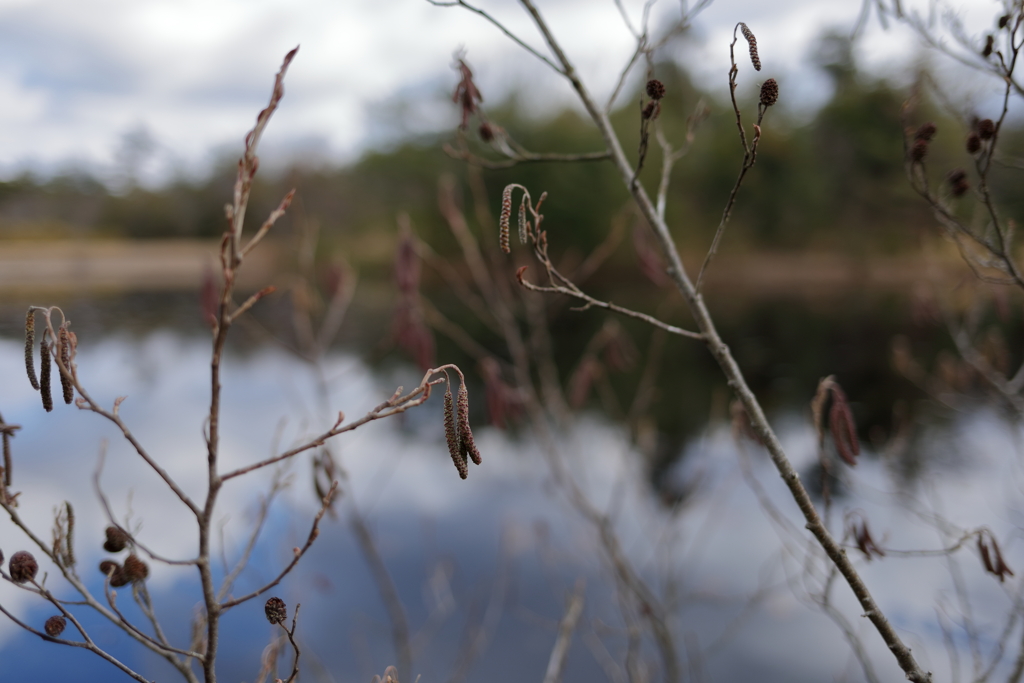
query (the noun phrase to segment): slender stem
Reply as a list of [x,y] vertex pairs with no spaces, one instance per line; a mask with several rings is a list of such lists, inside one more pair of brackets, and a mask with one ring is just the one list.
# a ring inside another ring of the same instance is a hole
[[729,384],[748,412],[753,428],[765,443],[773,462],[806,520],[806,527],[814,536],[850,586],[863,609],[886,643],[909,679],[918,683],[931,682],[931,675],[922,670],[908,648],[875,602],[869,590],[845,552],[827,530],[814,506],[810,496],[792,465],[728,347],[720,337],[702,297],[688,277],[666,223],[661,217],[641,184],[633,182],[633,170],[607,116],[596,104],[531,0],[520,0],[532,17],[562,67],[560,71],[567,76],[588,112],[598,127],[612,155],[612,159],[623,180],[644,216],[652,226],[671,265],[669,273],[687,303],[708,348],[725,375]]

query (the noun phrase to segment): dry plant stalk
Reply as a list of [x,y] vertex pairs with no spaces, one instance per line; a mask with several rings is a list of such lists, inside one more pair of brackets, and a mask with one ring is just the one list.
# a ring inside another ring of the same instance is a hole
[[[519,0],[541,35],[552,57],[540,54],[495,17],[464,0],[427,0],[437,6],[455,6],[470,10],[495,25],[515,42],[539,58],[569,83],[602,136],[610,159],[644,219],[650,224],[669,263],[668,274],[687,303],[698,330],[694,332],[681,330],[640,312],[623,310],[589,296],[555,269],[547,256],[547,235],[540,229],[533,238],[533,252],[548,273],[549,285],[535,285],[524,278],[525,267],[520,267],[516,274],[518,281],[529,290],[565,294],[587,302],[584,308],[601,307],[644,320],[665,330],[703,341],[748,415],[753,430],[763,441],[774,464],[806,521],[806,526],[842,577],[853,591],[865,615],[875,627],[908,679],[920,683],[931,682],[931,675],[922,668],[874,599],[858,571],[829,530],[785,452],[727,345],[723,342],[700,292],[702,279],[718,246],[744,178],[756,160],[757,146],[762,134],[761,125],[764,114],[778,99],[778,83],[763,84],[752,141],[748,142],[735,96],[737,67],[734,53],[740,25],[736,26],[730,52],[732,65],[729,74],[730,91],[740,140],[744,155],[739,175],[724,209],[722,219],[695,283],[688,276],[662,210],[652,201],[627,156],[609,117],[609,107],[600,108],[533,0]],[[836,434],[853,455],[852,419],[842,425],[846,418],[841,409],[836,412]],[[507,243],[507,224],[503,222],[500,240],[504,247]],[[642,54],[646,31],[638,39],[638,55]],[[761,57],[751,49],[751,57],[756,67]],[[623,72],[622,80],[636,62],[632,59]],[[510,202],[503,206],[503,214],[510,213]],[[511,162],[519,161],[509,154]]]
[[[332,468],[322,468],[331,479],[304,545],[295,549],[291,560],[259,588],[240,596],[231,593],[234,580],[244,570],[263,527],[262,519],[253,526],[248,546],[232,571],[220,580],[215,575],[212,546],[219,493],[225,482],[321,448],[328,440],[377,420],[396,416],[427,401],[434,385],[448,381],[448,372],[456,372],[461,379],[456,418],[460,451],[479,464],[480,459],[468,424],[468,399],[463,374],[457,366],[428,367],[419,384],[407,393],[402,387],[363,416],[348,422],[341,411],[330,429],[280,453],[225,472],[220,461],[221,369],[226,340],[233,323],[275,289],[269,286],[236,304],[234,285],[247,257],[289,207],[296,191],[288,192],[255,233],[244,242],[244,219],[259,160],[256,152],[261,136],[284,94],[283,79],[297,49],[287,53],[277,74],[268,105],[258,114],[255,126],[245,137],[245,150],[239,161],[232,204],[226,208],[228,223],[221,242],[219,289],[211,273],[204,277],[203,305],[213,338],[211,361],[211,399],[204,427],[208,486],[204,500],[194,500],[142,445],[118,412],[124,397],[116,399],[110,408],[100,405],[81,383],[76,362],[77,338],[60,308],[33,306],[27,311],[25,359],[29,383],[40,391],[46,412],[52,411],[51,371],[56,366],[65,402],[73,402],[79,409],[92,412],[115,425],[136,454],[163,482],[195,520],[199,542],[194,556],[183,559],[167,558],[114,522],[114,514],[99,484],[102,456],[93,482],[109,521],[104,548],[109,553],[129,552],[121,562],[108,558],[99,565],[105,579],[102,596],[95,596],[76,572],[74,543],[75,515],[69,501],[55,514],[52,543],[45,543],[18,514],[15,494],[10,494],[11,470],[9,439],[18,426],[2,424],[4,459],[0,506],[78,596],[74,600],[59,599],[34,581],[40,565],[31,553],[21,549],[10,558],[9,570],[12,581],[28,584],[61,613],[46,622],[43,632],[26,624],[0,605],[0,612],[24,629],[54,643],[87,649],[139,682],[148,680],[96,643],[71,610],[91,609],[174,667],[188,683],[216,683],[221,617],[228,611],[273,589],[292,572],[319,536],[319,525],[339,487]],[[192,568],[198,575],[202,596],[188,645],[176,646],[165,633],[151,605],[145,583],[150,574],[150,562]],[[132,596],[149,623],[145,629],[134,623],[117,605],[117,587],[132,586]],[[298,678],[300,651],[295,639],[298,606],[289,628],[279,619],[295,654],[288,682],[293,683]],[[33,369],[37,318],[42,321],[40,339],[41,365],[38,380]],[[72,640],[60,637],[69,621],[81,639]],[[339,325],[342,312],[332,307],[330,325]],[[418,275],[409,292],[419,285]]]

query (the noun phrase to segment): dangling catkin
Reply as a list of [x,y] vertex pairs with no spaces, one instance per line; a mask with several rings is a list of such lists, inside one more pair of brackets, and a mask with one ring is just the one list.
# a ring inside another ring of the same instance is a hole
[[504,253],[509,254],[510,252],[509,238],[512,196],[514,185],[509,185],[504,188],[502,199],[502,206],[499,223],[499,239],[501,248]]
[[25,330],[25,361],[27,374],[31,385],[34,389],[39,390],[39,385],[34,366],[34,311],[29,309],[26,317]]
[[464,463],[467,455],[476,465],[480,465],[482,461],[481,456],[475,444],[469,422],[469,414],[468,391],[464,383],[460,385],[457,402],[458,430],[460,442],[460,451]]
[[756,38],[746,24],[741,22],[739,25],[744,38],[748,41],[750,58],[755,70],[760,71],[761,69],[761,63],[759,57]]
[[53,405],[50,380],[51,365],[50,350],[51,345],[44,339],[41,343],[41,368],[39,385],[44,409],[50,413],[53,409]]
[[449,382],[444,398],[444,423],[446,440],[451,457],[462,479],[468,478],[468,468],[465,460],[461,454],[459,434],[458,434],[453,405],[453,400]]
[[518,228],[520,243],[525,245],[527,242],[527,221],[526,216],[527,196],[524,192],[520,205],[518,213]]
[[60,377],[64,403],[71,404],[74,398],[74,388],[70,378],[71,368],[71,345],[68,332],[66,328],[62,326],[59,332],[59,355],[61,362],[67,372],[60,373]]

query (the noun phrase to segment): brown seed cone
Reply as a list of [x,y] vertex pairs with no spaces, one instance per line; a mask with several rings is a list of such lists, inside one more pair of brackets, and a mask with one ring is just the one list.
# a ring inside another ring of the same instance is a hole
[[968,137],[966,143],[966,150],[971,154],[976,154],[981,148],[981,137],[976,133],[971,133]]
[[494,132],[492,127],[489,123],[485,122],[480,124],[478,131],[479,137],[485,142],[491,142],[494,138]]
[[928,140],[918,139],[912,144],[910,151],[910,157],[913,162],[921,162],[927,155],[929,144]]
[[287,610],[286,605],[283,600],[277,597],[270,597],[265,604],[265,613],[268,620],[271,624],[275,624],[282,623],[287,617]]
[[[66,328],[62,327],[59,333],[59,355],[61,362],[69,374],[71,370],[71,346],[69,334]],[[74,398],[74,389],[70,378],[61,372],[60,377],[62,389],[63,399],[66,404],[71,404]]]
[[39,390],[39,382],[37,378],[34,366],[34,340],[35,338],[34,311],[30,308],[26,316],[25,331],[25,360],[27,375],[31,385],[34,389]]
[[44,410],[50,413],[53,409],[53,405],[50,380],[51,370],[51,362],[50,351],[51,345],[44,340],[41,343],[41,360],[40,383],[40,389]]
[[760,90],[760,104],[765,107],[773,106],[777,102],[779,93],[778,85],[776,79],[770,78],[763,83]]
[[111,553],[116,553],[122,551],[127,545],[130,539],[127,533],[121,529],[115,526],[108,526],[105,530],[106,540],[103,546],[104,550]]
[[123,569],[119,568],[110,576],[110,586],[116,588],[122,587],[128,585],[130,582],[130,578],[124,573]]
[[741,31],[749,46],[750,59],[756,71],[761,71],[761,63],[759,57],[756,39],[752,31],[748,28],[746,24],[741,22],[740,26]]
[[986,44],[981,53],[983,57],[988,58],[992,54],[994,47],[994,35],[988,35],[986,39]]
[[644,120],[655,119],[660,112],[660,104],[656,101],[652,100],[645,105],[641,112],[641,118]]
[[60,615],[55,615],[48,618],[44,625],[44,629],[47,635],[54,637],[60,636],[66,628],[66,618]]
[[1012,17],[1009,13],[1000,17],[998,21],[998,27],[1001,29],[1006,27]]
[[20,584],[33,580],[38,571],[38,564],[32,554],[27,551],[17,551],[11,558],[9,564],[9,571],[11,579],[16,583]]
[[122,567],[121,572],[128,581],[133,583],[143,581],[148,577],[149,569],[145,562],[141,560],[137,555],[131,554],[126,558]]
[[987,118],[978,122],[977,129],[979,137],[983,140],[987,140],[992,138],[995,132],[995,124],[993,120]]
[[915,140],[924,140],[931,141],[937,131],[937,125],[933,122],[926,122],[917,129],[914,136]]
[[468,393],[465,384],[461,384],[458,394],[457,405],[458,430],[460,441],[460,453],[464,463],[467,455],[477,465],[481,464],[482,460],[481,456],[475,444],[469,422],[469,414]]
[[655,100],[660,100],[665,96],[666,89],[663,83],[659,80],[655,79],[650,79],[646,85],[646,92],[649,97]]
[[111,575],[120,571],[121,567],[118,563],[111,560],[102,560],[99,565],[99,569],[103,575]]
[[468,469],[465,458],[461,455],[460,441],[455,418],[452,395],[449,382],[444,398],[444,423],[446,440],[449,452],[461,478],[465,480],[468,476]]

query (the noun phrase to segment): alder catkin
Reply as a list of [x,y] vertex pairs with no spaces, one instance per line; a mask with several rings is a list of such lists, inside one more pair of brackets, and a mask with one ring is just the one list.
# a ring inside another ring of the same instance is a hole
[[130,554],[125,560],[121,570],[122,576],[132,583],[140,582],[146,579],[149,573],[149,568],[141,559],[134,554]]
[[111,553],[116,553],[125,549],[130,539],[129,535],[124,531],[118,527],[112,525],[105,528],[105,532],[106,540],[103,546],[104,550]]
[[41,393],[44,410],[50,413],[53,409],[53,404],[51,392],[50,376],[51,372],[50,344],[43,340],[41,343],[41,363],[39,383],[39,388]]
[[525,245],[527,242],[527,223],[526,216],[527,196],[524,192],[520,205],[518,213],[518,228],[520,243]]
[[477,465],[481,464],[482,460],[481,456],[475,444],[469,422],[469,414],[468,391],[464,383],[459,388],[457,403],[458,430],[460,442],[460,453],[464,462],[467,455]]
[[66,618],[60,615],[56,615],[48,618],[44,625],[44,629],[47,635],[56,638],[62,634],[66,627]]
[[513,185],[509,185],[504,188],[502,199],[502,205],[499,223],[499,240],[502,251],[507,254],[511,253],[509,242],[509,236]]
[[69,338],[69,334],[66,328],[62,326],[59,332],[59,356],[62,364],[67,372],[60,373],[60,377],[62,389],[63,399],[66,404],[71,404],[74,398],[74,388],[70,378],[71,368],[71,343]]
[[741,22],[740,26],[741,31],[749,46],[750,59],[756,71],[761,71],[761,63],[759,57],[756,38],[752,32],[746,24]]
[[453,400],[449,381],[444,398],[444,423],[446,440],[449,452],[462,480],[468,478],[468,469],[465,458],[461,454],[460,442],[453,403]]
[[27,375],[31,385],[36,390],[40,389],[34,366],[34,340],[35,338],[34,311],[30,308],[26,316],[25,331],[25,360]]
[[270,597],[265,604],[265,614],[268,621],[272,624],[278,624],[284,622],[287,617],[287,610],[286,605],[283,600],[277,597]]
[[11,580],[15,583],[22,584],[34,579],[38,571],[38,565],[32,554],[27,551],[17,551],[10,559],[8,568]]
[[769,107],[775,104],[778,99],[779,91],[777,82],[774,78],[770,78],[763,83],[760,90],[760,104],[765,107]]

